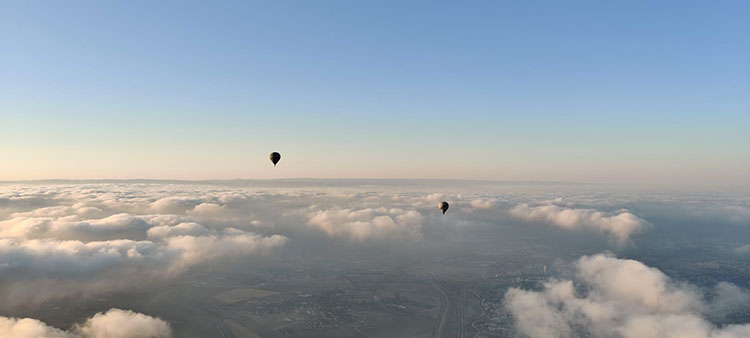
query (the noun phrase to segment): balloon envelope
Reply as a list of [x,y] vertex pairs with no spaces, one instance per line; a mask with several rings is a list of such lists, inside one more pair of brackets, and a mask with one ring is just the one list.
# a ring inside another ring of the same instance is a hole
[[444,201],[439,204],[439,208],[442,212],[444,215],[447,210],[448,210],[449,206],[450,205],[446,202]]
[[281,155],[277,152],[272,152],[269,156],[269,157],[271,161],[274,165],[275,167],[277,163],[278,163],[281,158]]

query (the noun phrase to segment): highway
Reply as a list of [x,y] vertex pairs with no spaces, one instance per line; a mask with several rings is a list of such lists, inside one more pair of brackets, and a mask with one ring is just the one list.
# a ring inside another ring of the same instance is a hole
[[433,337],[438,338],[442,338],[444,334],[444,330],[448,315],[448,311],[451,305],[450,298],[446,290],[437,283],[435,281],[432,277],[424,273],[419,272],[415,271],[409,271],[405,269],[400,269],[404,272],[418,277],[423,280],[428,282],[436,289],[440,292],[440,309],[433,333]]
[[460,287],[458,291],[457,308],[457,312],[456,310],[457,316],[457,337],[461,338],[465,338],[465,324],[466,318],[465,320],[466,314],[466,290]]

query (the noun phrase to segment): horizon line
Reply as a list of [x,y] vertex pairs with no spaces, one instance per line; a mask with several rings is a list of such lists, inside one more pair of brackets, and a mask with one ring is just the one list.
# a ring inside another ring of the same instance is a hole
[[463,182],[486,183],[515,183],[538,184],[573,184],[580,185],[597,184],[589,182],[545,180],[503,180],[481,179],[451,178],[355,178],[351,177],[335,178],[293,177],[286,178],[245,178],[223,179],[174,179],[152,178],[108,178],[86,179],[51,178],[33,179],[5,180],[0,180],[0,183],[34,183],[67,182],[75,183],[84,182],[121,182],[125,183],[130,182],[169,182],[192,183],[221,182],[271,182],[278,181],[282,182],[303,181],[405,181],[432,182]]
[[205,184],[212,185],[254,183],[262,185],[273,183],[286,183],[298,185],[305,185],[314,183],[336,185],[368,185],[367,183],[388,185],[388,183],[407,182],[422,184],[457,183],[474,184],[519,185],[525,184],[532,185],[571,185],[588,186],[599,185],[626,186],[630,185],[672,187],[680,186],[685,187],[750,188],[750,184],[697,182],[688,183],[664,182],[590,182],[546,180],[503,180],[481,179],[451,178],[327,178],[302,177],[290,177],[286,178],[245,178],[223,179],[171,179],[149,178],[122,178],[76,179],[56,178],[9,180],[0,180],[0,184],[63,184],[102,183],[135,183],[154,184],[159,183],[182,184]]

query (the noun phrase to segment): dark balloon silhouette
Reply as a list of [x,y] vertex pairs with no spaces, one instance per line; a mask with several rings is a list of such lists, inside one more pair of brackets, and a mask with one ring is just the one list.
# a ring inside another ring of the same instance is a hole
[[439,204],[439,209],[442,211],[443,215],[445,214],[449,207],[449,204],[446,202],[444,201]]
[[275,166],[280,161],[281,157],[281,155],[277,152],[272,152],[269,156],[269,157],[271,161],[274,165]]

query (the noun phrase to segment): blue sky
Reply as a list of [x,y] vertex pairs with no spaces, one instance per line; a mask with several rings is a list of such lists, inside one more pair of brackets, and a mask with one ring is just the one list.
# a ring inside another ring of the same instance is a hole
[[[444,2],[396,1],[311,1],[198,3],[185,1],[78,1],[74,2],[0,1],[0,179],[71,178],[185,178],[379,177],[632,182],[750,183],[750,5],[747,1],[573,2],[501,1]],[[278,168],[270,167],[266,154],[279,150],[284,157]]]

